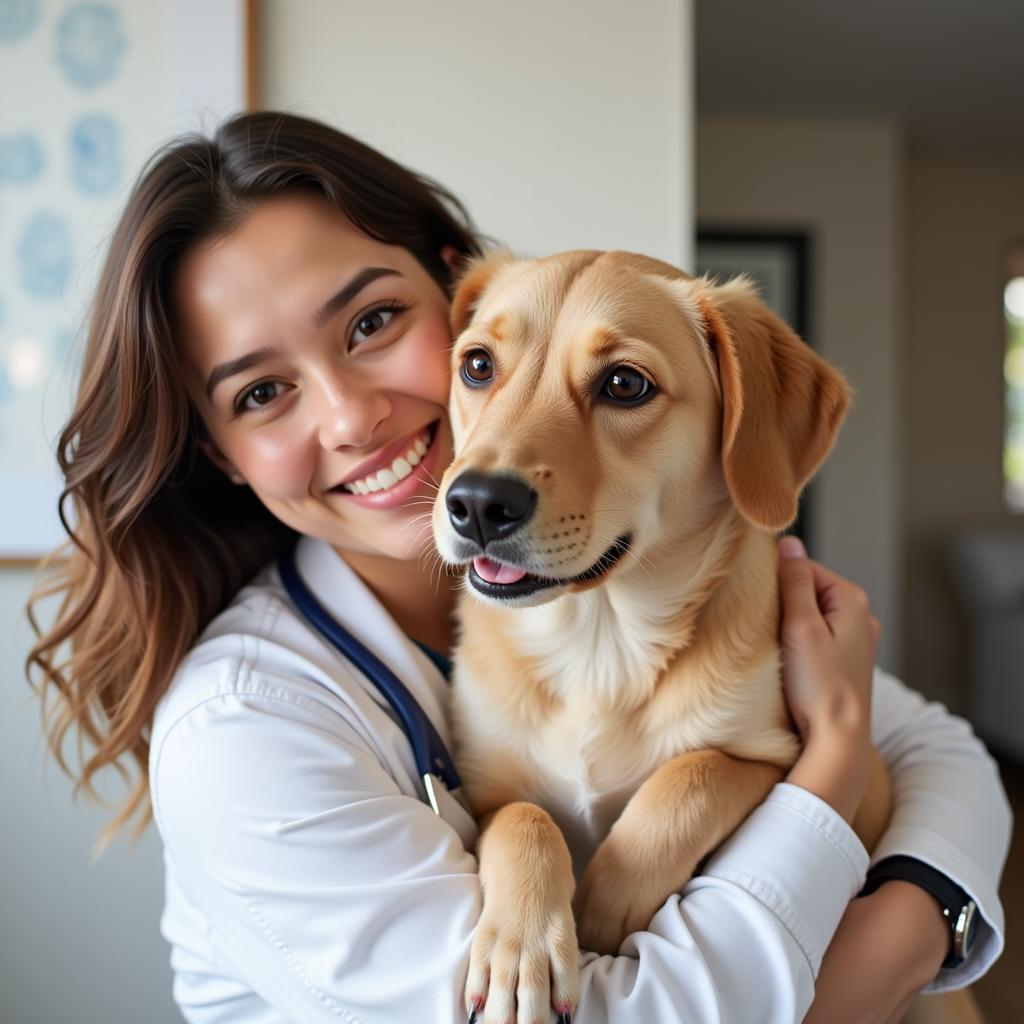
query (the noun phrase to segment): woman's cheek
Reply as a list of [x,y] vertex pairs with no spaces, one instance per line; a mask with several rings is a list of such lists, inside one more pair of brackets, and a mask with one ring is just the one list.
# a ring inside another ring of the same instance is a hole
[[308,495],[315,473],[315,453],[312,446],[297,444],[294,437],[280,436],[271,430],[264,430],[258,436],[246,439],[245,451],[236,458],[235,463],[251,487],[262,495],[283,500]]
[[436,404],[447,406],[450,384],[450,366],[451,338],[446,321],[439,321],[433,324],[425,325],[415,339],[412,347],[416,354],[414,359],[410,359],[405,355],[406,349],[397,352],[391,377],[391,385],[393,389],[402,393],[419,396]]

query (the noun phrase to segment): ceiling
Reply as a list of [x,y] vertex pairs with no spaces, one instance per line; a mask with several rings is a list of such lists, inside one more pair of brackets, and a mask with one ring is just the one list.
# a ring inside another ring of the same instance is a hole
[[899,118],[918,141],[937,141],[943,137],[1024,145],[1024,0],[840,0],[697,0],[697,105],[700,113],[874,116]]

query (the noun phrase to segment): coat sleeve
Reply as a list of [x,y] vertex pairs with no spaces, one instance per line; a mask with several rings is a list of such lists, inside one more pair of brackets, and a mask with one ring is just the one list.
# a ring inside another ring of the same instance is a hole
[[[161,730],[150,761],[154,812],[174,877],[204,918],[211,958],[238,985],[224,987],[225,996],[179,1003],[189,1021],[206,1023],[257,1019],[240,1009],[239,990],[250,990],[278,1014],[260,1014],[258,1019],[359,1024],[459,1021],[470,942],[481,904],[475,864],[452,829],[420,801],[403,794],[359,731],[332,707],[297,693],[294,681],[251,677],[247,693],[217,693],[190,707]],[[629,937],[618,957],[582,955],[579,1024],[662,1020],[771,1022],[802,1018],[813,996],[813,978],[846,904],[863,883],[868,857],[853,832],[831,809],[805,791],[782,783],[729,841],[708,871],[661,908],[647,931]]]
[[965,962],[955,969],[942,970],[924,992],[934,992],[966,986],[983,975],[1000,954],[1004,944],[1004,915],[997,891],[1009,844],[1013,817],[995,763],[966,721],[949,713],[940,703],[928,703],[889,674],[876,669],[872,711],[872,737],[892,777],[894,806],[891,822],[872,857],[873,863],[893,855],[910,855],[933,866],[966,890],[976,903],[982,916],[973,950]]

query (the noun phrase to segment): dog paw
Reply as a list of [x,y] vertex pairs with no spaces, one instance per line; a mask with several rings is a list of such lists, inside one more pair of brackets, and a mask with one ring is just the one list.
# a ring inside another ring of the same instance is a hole
[[489,914],[485,908],[473,941],[465,995],[468,1020],[480,1024],[548,1024],[552,1007],[563,1024],[569,1024],[578,998],[578,948],[571,905],[555,908],[544,908],[545,912],[510,915]]
[[576,898],[579,944],[582,949],[605,954],[616,954],[625,938],[633,932],[646,929],[653,917],[676,887],[676,878],[662,877],[654,866],[642,859],[632,855],[609,835],[598,849],[584,873]]
[[639,902],[636,897],[619,894],[600,893],[595,889],[581,900],[578,916],[579,943],[582,949],[604,954],[617,954],[624,939],[633,932],[645,929],[662,903],[658,901]]

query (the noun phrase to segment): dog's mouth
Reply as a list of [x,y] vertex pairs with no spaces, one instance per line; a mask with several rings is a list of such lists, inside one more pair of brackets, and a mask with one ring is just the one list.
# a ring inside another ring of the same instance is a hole
[[481,556],[474,558],[467,575],[468,582],[477,591],[485,596],[502,599],[511,599],[525,597],[546,589],[595,581],[608,573],[611,569],[630,548],[631,536],[627,534],[620,537],[606,550],[590,568],[575,576],[561,578],[543,576],[527,572],[517,567]]

